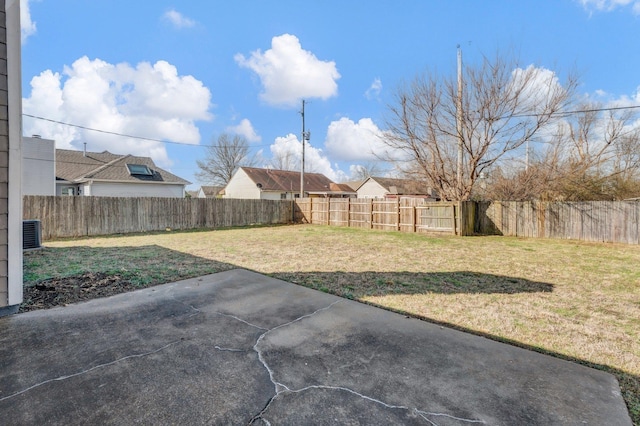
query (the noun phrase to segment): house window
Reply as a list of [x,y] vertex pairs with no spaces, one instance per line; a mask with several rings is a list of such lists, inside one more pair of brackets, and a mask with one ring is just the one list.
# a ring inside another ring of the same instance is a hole
[[126,164],[128,170],[130,174],[131,175],[153,176],[153,173],[149,168],[148,166],[140,164]]
[[74,196],[75,194],[75,188],[71,186],[67,186],[69,187],[62,187],[61,191],[61,195],[66,196]]
[[287,198],[287,193],[281,193],[280,195],[280,199],[282,200],[286,200]]

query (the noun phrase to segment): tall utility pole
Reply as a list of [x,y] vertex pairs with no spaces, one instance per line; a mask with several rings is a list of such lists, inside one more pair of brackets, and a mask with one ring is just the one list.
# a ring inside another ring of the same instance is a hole
[[458,196],[461,198],[462,194],[463,164],[463,145],[462,122],[463,117],[462,112],[462,92],[463,88],[462,71],[462,52],[459,44],[457,47],[457,84],[458,84],[456,104],[456,119],[458,139],[457,150],[457,188]]
[[302,103],[302,108],[301,112],[302,120],[302,156],[301,161],[300,184],[300,198],[304,198],[304,180],[305,158],[305,142],[310,140],[310,132],[305,130],[305,101],[303,98]]

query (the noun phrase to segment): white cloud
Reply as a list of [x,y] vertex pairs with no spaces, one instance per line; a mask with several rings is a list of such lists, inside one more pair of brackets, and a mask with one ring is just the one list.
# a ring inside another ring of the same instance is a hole
[[[323,174],[335,182],[340,182],[346,180],[347,175],[336,166],[334,168],[328,158],[324,156],[322,150],[307,144],[305,147],[305,172],[319,173]],[[284,168],[291,170],[300,170],[300,166],[302,155],[302,146],[296,135],[290,134],[284,137],[278,137],[270,147],[271,152],[273,157],[277,157],[286,160],[284,161],[289,167]]]
[[329,154],[335,159],[349,161],[373,161],[377,160],[379,156],[383,156],[388,148],[382,141],[383,133],[370,118],[362,118],[356,123],[349,119],[344,117],[339,120],[331,122],[328,128],[325,146]]
[[250,142],[259,142],[262,140],[261,136],[257,134],[251,122],[247,119],[243,119],[237,126],[231,126],[226,129],[228,132],[237,134],[238,135],[243,136]]
[[263,53],[259,50],[253,51],[248,58],[241,54],[236,54],[234,58],[239,65],[255,72],[261,80],[263,90],[259,97],[269,104],[288,107],[297,105],[300,100],[314,98],[327,99],[337,95],[338,87],[336,82],[340,77],[334,61],[321,61],[312,53],[302,49],[300,42],[296,36],[285,34],[272,38],[272,48]]
[[35,22],[31,20],[30,8],[30,4],[29,0],[20,0],[20,15],[21,35],[21,39],[22,43],[25,43],[28,37],[36,33],[37,29]]
[[549,100],[561,93],[565,90],[562,86],[555,72],[542,67],[536,67],[530,64],[526,69],[519,68],[513,69],[511,83],[513,86],[512,91],[522,90],[518,95],[525,102],[521,102],[521,108],[527,109],[530,108],[534,112],[542,112],[548,104]]
[[596,11],[600,11],[609,12],[614,10],[620,7],[622,8],[630,6],[633,14],[640,15],[640,0],[577,0],[587,11],[591,12]]
[[163,14],[163,19],[171,23],[176,29],[189,28],[196,26],[196,21],[186,17],[179,12],[173,9],[172,9]]
[[[89,128],[129,135],[193,144],[200,143],[200,134],[195,122],[212,119],[209,109],[211,97],[209,89],[192,76],[180,76],[174,66],[164,61],[159,61],[152,65],[145,62],[138,64],[135,68],[125,63],[113,65],[99,59],[89,60],[86,56],[77,60],[61,73],[46,70],[31,80],[31,92],[29,97],[23,99],[23,111],[28,114]],[[161,165],[171,165],[163,143],[113,135],[26,117],[24,121],[24,131],[25,135],[38,134],[45,138],[54,139],[58,148],[81,149],[86,141],[88,151],[108,151],[119,154],[130,154],[150,156]]]
[[370,100],[374,99],[378,99],[380,94],[382,90],[382,83],[380,79],[381,78],[375,78],[371,85],[367,90],[365,93],[365,97]]

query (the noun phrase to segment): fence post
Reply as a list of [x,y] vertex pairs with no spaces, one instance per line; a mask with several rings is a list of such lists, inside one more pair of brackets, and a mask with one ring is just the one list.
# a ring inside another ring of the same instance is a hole
[[397,203],[397,230],[400,231],[401,229],[401,211],[400,206],[401,208],[400,198],[398,198]]
[[462,202],[460,201],[456,201],[458,202],[454,202],[454,205],[452,211],[453,215],[454,231],[454,235],[461,236],[460,210],[460,209]]
[[412,208],[412,219],[413,229],[413,233],[416,233],[417,231],[417,209],[415,205],[413,205]]
[[331,205],[331,199],[330,197],[326,199],[327,201],[326,206],[327,204],[326,213],[326,225],[329,226],[330,224]]
[[371,199],[370,202],[370,229],[373,229],[373,221],[374,217],[373,204],[373,199]]

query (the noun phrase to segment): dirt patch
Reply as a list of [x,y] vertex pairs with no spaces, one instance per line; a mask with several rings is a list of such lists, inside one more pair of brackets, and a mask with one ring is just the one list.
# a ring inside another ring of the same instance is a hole
[[45,280],[24,288],[24,299],[19,311],[24,312],[40,309],[44,309],[71,304],[96,298],[109,296],[137,289],[135,285],[118,275],[110,275],[103,273],[93,273],[89,272],[81,275],[62,278],[54,278]]

